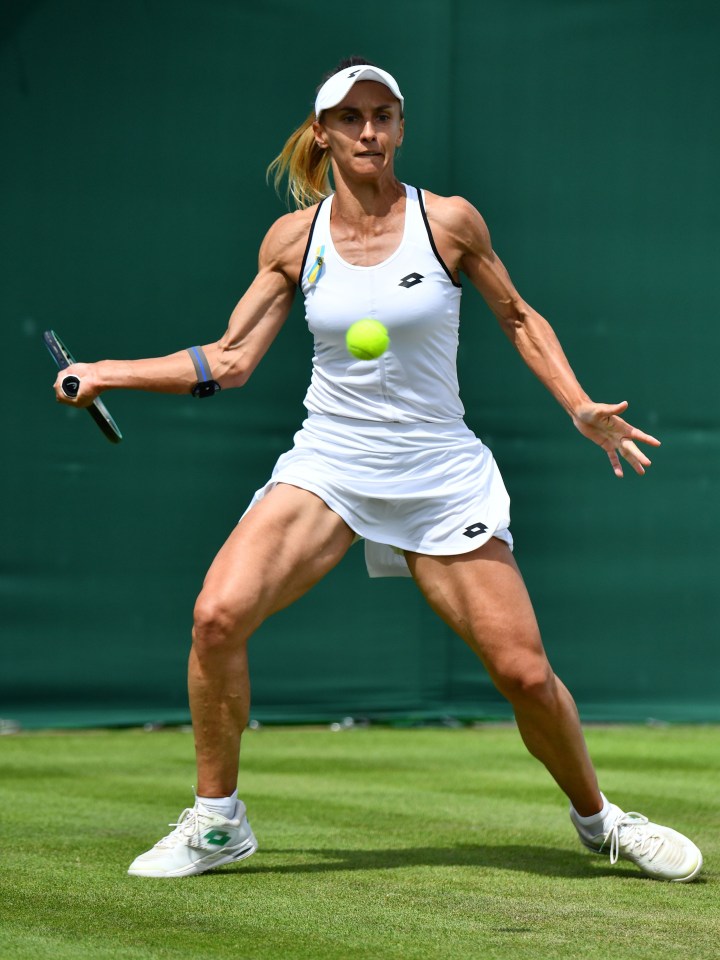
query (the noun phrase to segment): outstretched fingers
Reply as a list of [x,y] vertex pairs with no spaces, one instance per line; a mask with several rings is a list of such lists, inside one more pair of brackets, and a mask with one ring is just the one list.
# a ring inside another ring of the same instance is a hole
[[618,455],[618,451],[623,458],[633,469],[638,475],[644,475],[647,467],[651,466],[652,461],[638,448],[634,442],[625,436],[620,442],[617,448],[607,453],[616,476],[623,477],[623,470]]
[[620,416],[628,407],[627,400],[617,404],[589,404],[579,412],[575,420],[576,425],[584,436],[601,446],[607,454],[613,471],[618,478],[624,477],[620,456],[628,463],[637,474],[644,475],[646,468],[651,465],[651,461],[637,445],[637,441],[656,447],[662,445],[658,439],[626,422]]
[[[647,467],[651,466],[652,461],[637,445],[635,441],[641,442],[657,448],[662,444],[657,438],[627,423],[620,418],[616,417],[616,426],[620,429],[621,437],[617,448],[622,456],[630,465],[637,474],[644,475]],[[615,469],[616,475],[622,476],[622,470],[619,475]]]
[[657,447],[661,446],[661,441],[653,436],[627,424],[624,425],[628,428],[627,438],[633,441],[638,441]]

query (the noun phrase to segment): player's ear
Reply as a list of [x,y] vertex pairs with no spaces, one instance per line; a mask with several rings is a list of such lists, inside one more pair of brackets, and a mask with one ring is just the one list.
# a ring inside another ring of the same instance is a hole
[[325,131],[321,124],[317,120],[312,123],[312,128],[316,144],[322,149],[328,149],[329,145]]
[[404,118],[401,117],[400,122],[399,132],[396,141],[396,147],[401,147],[404,137]]

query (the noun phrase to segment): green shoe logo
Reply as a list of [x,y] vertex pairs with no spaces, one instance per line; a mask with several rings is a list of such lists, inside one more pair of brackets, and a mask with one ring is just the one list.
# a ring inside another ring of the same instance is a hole
[[231,838],[229,833],[217,829],[207,832],[204,836],[204,838],[207,843],[219,846],[225,845]]

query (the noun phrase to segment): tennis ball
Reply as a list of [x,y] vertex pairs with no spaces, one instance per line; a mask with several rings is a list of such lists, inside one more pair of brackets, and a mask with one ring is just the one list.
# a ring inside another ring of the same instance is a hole
[[364,318],[353,323],[349,328],[346,334],[346,343],[349,353],[360,360],[369,360],[378,358],[387,350],[390,340],[388,332],[383,324],[373,318]]

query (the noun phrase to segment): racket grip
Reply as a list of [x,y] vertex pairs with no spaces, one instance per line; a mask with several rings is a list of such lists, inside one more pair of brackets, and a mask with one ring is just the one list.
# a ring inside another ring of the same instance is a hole
[[80,382],[79,378],[73,375],[69,375],[64,377],[61,384],[62,389],[65,395],[70,398],[75,398],[79,391]]

